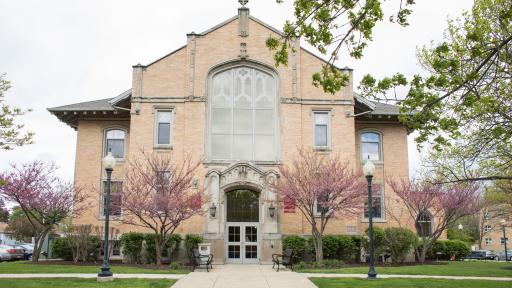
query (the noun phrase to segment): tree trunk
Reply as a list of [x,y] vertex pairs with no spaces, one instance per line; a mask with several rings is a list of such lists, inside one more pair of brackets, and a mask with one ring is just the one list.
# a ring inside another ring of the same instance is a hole
[[423,264],[425,262],[428,246],[429,245],[423,245],[423,248],[420,254],[419,255],[419,262]]
[[315,238],[315,244],[316,256],[316,260],[319,264],[323,259],[323,241],[322,236],[317,233],[314,233],[313,237]]
[[162,250],[162,246],[161,241],[159,236],[155,237],[156,262],[157,265],[161,265],[162,263],[161,258]]
[[[49,230],[46,229],[39,233],[35,233],[35,240],[33,253],[32,258],[32,262],[38,262],[44,240],[49,231]],[[49,253],[49,251],[46,252]]]

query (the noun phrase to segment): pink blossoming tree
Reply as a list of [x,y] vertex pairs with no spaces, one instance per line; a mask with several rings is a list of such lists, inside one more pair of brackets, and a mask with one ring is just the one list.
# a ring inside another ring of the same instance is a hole
[[288,164],[280,168],[281,178],[274,183],[270,183],[270,187],[278,196],[281,201],[293,202],[310,224],[316,252],[316,261],[323,261],[322,237],[329,220],[335,217],[350,214],[357,214],[361,212],[364,204],[366,193],[366,186],[362,173],[354,172],[348,162],[342,160],[336,156],[319,154],[309,150],[299,149],[297,157]]
[[[395,203],[396,207],[406,207],[398,210],[405,210],[411,220],[413,220],[416,231],[421,241],[420,246],[417,252],[418,260],[422,263],[424,262],[428,251],[432,245],[442,234],[450,226],[463,217],[477,213],[480,209],[479,186],[475,183],[457,183],[435,184],[431,181],[399,181],[392,180],[387,181],[398,198],[393,200],[402,203]],[[388,213],[395,213],[398,211],[389,209]]]
[[170,157],[152,154],[142,151],[140,158],[130,161],[122,191],[122,214],[121,222],[146,228],[153,231],[155,235],[156,257],[157,264],[161,265],[161,255],[165,245],[178,227],[182,222],[202,212],[202,205],[204,201],[204,192],[194,183],[194,173],[200,165],[200,161],[192,161],[191,157],[185,156],[181,161]]
[[58,224],[67,218],[76,216],[88,208],[87,194],[79,187],[70,182],[66,182],[54,175],[57,169],[55,165],[46,163],[39,161],[34,161],[20,166],[14,165],[9,169],[0,173],[0,195],[5,201],[17,203],[27,218],[32,228],[35,240],[32,261],[38,262],[43,242],[50,231]]

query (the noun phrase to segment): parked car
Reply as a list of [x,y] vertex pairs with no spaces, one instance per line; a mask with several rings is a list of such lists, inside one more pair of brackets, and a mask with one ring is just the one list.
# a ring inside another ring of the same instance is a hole
[[492,252],[487,250],[479,250],[475,251],[472,251],[470,255],[464,258],[464,259],[481,260],[494,260],[496,256],[497,255]]
[[27,243],[20,243],[22,244],[18,244],[14,246],[19,247],[24,250],[24,259],[26,260],[30,260],[32,257],[34,246],[33,244]]
[[0,247],[0,257],[1,261],[15,260],[24,259],[24,250],[20,247],[16,248],[16,246],[10,245],[1,244]]
[[[505,260],[505,252],[503,251],[498,252],[495,256],[495,260]],[[512,250],[507,250],[507,255],[508,261],[512,261]]]

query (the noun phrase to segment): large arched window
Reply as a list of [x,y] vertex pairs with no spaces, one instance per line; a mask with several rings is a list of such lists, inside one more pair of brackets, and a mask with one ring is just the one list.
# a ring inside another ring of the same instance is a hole
[[111,129],[106,131],[105,136],[105,156],[108,152],[112,152],[113,157],[116,158],[120,159],[124,158],[125,148],[125,131],[120,129]]
[[416,221],[416,227],[418,234],[419,237],[427,237],[431,236],[432,232],[432,218],[431,214],[427,211],[423,211],[418,214]]
[[272,161],[276,159],[276,87],[275,78],[269,73],[251,67],[237,67],[215,74],[212,78],[211,88],[210,135],[210,159],[215,160],[243,160]]
[[364,132],[360,134],[361,146],[361,156],[363,161],[369,159],[376,161],[382,161],[381,148],[381,134],[374,132]]
[[227,216],[226,218],[228,222],[259,222],[259,193],[251,190],[247,190],[235,190],[228,192],[226,196],[227,202]]

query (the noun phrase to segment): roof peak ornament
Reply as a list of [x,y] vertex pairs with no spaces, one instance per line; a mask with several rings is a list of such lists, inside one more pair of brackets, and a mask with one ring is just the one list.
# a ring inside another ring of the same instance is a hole
[[245,7],[248,2],[248,0],[240,0],[238,1],[242,6],[243,7],[245,8]]

